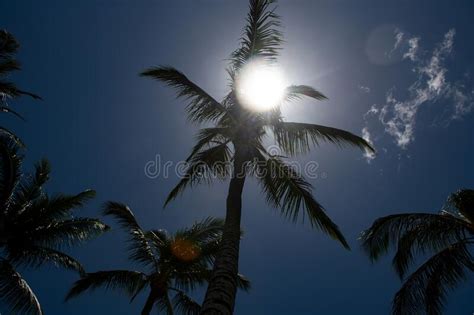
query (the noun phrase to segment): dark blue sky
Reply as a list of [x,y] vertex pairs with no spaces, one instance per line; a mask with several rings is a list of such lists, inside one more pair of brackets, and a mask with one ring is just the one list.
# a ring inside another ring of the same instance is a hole
[[[395,212],[423,211],[434,212],[440,209],[449,193],[461,187],[474,187],[474,116],[470,111],[473,101],[474,52],[472,18],[474,8],[471,1],[288,1],[280,1],[278,12],[284,19],[286,42],[280,63],[291,82],[315,86],[331,99],[326,102],[301,102],[284,108],[288,119],[335,126],[361,134],[364,127],[380,153],[370,163],[355,149],[340,149],[324,144],[299,161],[317,161],[319,178],[313,180],[316,196],[344,232],[352,247],[351,253],[306,224],[287,222],[274,210],[267,207],[255,183],[250,180],[244,191],[243,227],[246,233],[241,246],[240,270],[252,280],[253,288],[249,294],[239,293],[235,314],[389,314],[392,296],[400,285],[387,258],[373,266],[360,250],[357,237],[375,218]],[[0,27],[12,32],[22,44],[20,55],[24,70],[13,77],[18,85],[41,95],[44,102],[35,102],[25,98],[14,102],[16,108],[28,118],[26,124],[4,116],[1,123],[14,129],[27,144],[27,167],[43,156],[51,160],[54,171],[48,192],[78,192],[86,188],[96,188],[99,196],[82,211],[85,215],[98,216],[101,202],[115,200],[129,204],[144,227],[174,230],[206,216],[223,216],[227,184],[221,183],[188,191],[168,208],[162,211],[164,198],[179,179],[174,175],[152,179],[145,176],[144,166],[159,155],[162,161],[178,162],[189,154],[196,127],[186,122],[183,103],[175,99],[172,91],[137,75],[144,68],[158,64],[173,65],[219,99],[226,92],[225,59],[237,45],[247,10],[247,1],[121,1],[26,1],[18,0],[0,2]],[[45,268],[23,273],[37,294],[47,314],[135,314],[141,307],[144,297],[140,297],[132,304],[118,293],[98,291],[65,304],[61,301],[76,274]],[[115,229],[106,235],[71,252],[91,271],[129,267],[124,250],[124,235]],[[471,314],[474,310],[473,281],[450,294],[446,315]]]

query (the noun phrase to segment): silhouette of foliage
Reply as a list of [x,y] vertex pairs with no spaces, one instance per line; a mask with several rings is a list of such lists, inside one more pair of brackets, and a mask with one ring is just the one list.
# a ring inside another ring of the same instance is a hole
[[[19,48],[19,44],[11,34],[4,30],[0,30],[0,112],[11,114],[23,120],[25,119],[17,112],[10,107],[7,101],[9,99],[16,98],[25,95],[29,96],[35,99],[41,99],[38,95],[19,89],[13,82],[9,81],[9,77],[12,72],[21,70],[20,63],[14,58]],[[22,141],[11,131],[4,127],[0,127],[0,134],[6,135],[17,142],[19,145],[23,145]]]
[[91,189],[75,195],[58,194],[54,196],[49,196],[42,190],[49,178],[50,166],[46,160],[41,160],[35,167],[35,171],[32,175],[22,174],[21,167],[23,159],[18,150],[18,146],[10,137],[3,136],[0,142],[0,247],[1,251],[0,264],[0,300],[10,307],[11,311],[15,314],[42,314],[41,307],[34,293],[27,283],[16,270],[17,267],[26,267],[37,268],[46,263],[51,263],[59,267],[73,270],[80,273],[84,272],[80,263],[70,256],[62,252],[63,249],[82,243],[103,233],[109,228],[100,221],[95,219],[75,217],[72,212],[96,195]]
[[[393,303],[392,314],[420,314],[424,312],[431,315],[442,314],[448,291],[453,289],[463,280],[467,279],[467,271],[474,271],[474,261],[470,251],[474,242],[474,221],[472,220],[474,211],[474,190],[462,189],[451,195],[442,211],[438,214],[418,213],[397,214],[383,217],[375,221],[371,227],[362,234],[363,247],[372,261],[378,260],[382,255],[387,254],[391,247],[397,248],[393,261],[393,266],[398,275],[404,282],[401,289],[396,293]],[[417,255],[425,256],[429,254],[433,255],[411,274],[407,276],[410,267],[415,264]]]
[[[348,244],[336,224],[326,215],[325,210],[312,196],[312,186],[284,161],[284,156],[274,157],[263,146],[265,136],[271,136],[283,152],[291,156],[309,151],[311,145],[318,145],[322,142],[334,143],[340,146],[351,145],[369,152],[375,151],[364,139],[344,130],[313,124],[285,122],[280,108],[283,104],[306,97],[318,100],[325,100],[326,96],[314,88],[304,85],[290,85],[286,90],[281,104],[273,109],[265,112],[255,112],[244,107],[236,97],[236,82],[243,67],[257,58],[271,65],[276,62],[283,41],[279,16],[275,12],[274,0],[250,0],[249,10],[239,47],[231,54],[228,69],[230,90],[220,103],[178,70],[168,66],[159,66],[143,71],[141,75],[154,79],[174,88],[179,96],[184,98],[187,102],[186,108],[188,119],[193,122],[203,124],[205,128],[198,133],[197,142],[187,159],[189,167],[185,175],[165,200],[165,205],[181,194],[186,188],[202,183],[210,183],[213,178],[231,180],[227,202],[227,211],[236,211],[236,219],[227,225],[223,238],[224,249],[221,254],[222,261],[216,260],[216,280],[211,280],[208,292],[213,292],[213,297],[206,295],[206,301],[213,301],[214,305],[210,313],[217,311],[232,314],[236,289],[235,273],[238,269],[238,257],[241,203],[241,193],[244,183],[245,173],[242,168],[266,170],[276,167],[280,172],[270,172],[265,176],[257,176],[267,200],[271,205],[280,208],[283,215],[294,220],[302,213],[307,216],[313,226],[319,228],[347,248]],[[233,172],[223,166],[233,162]],[[247,175],[258,175],[254,170]],[[221,302],[222,298],[229,299]]]
[[[129,260],[144,267],[144,272],[138,271],[122,270],[102,271],[86,274],[74,284],[66,297],[66,301],[87,291],[101,287],[114,290],[119,290],[128,295],[131,301],[148,286],[150,290],[142,314],[149,314],[154,306],[168,314],[176,312],[183,314],[198,314],[201,306],[186,293],[210,279],[211,272],[210,268],[218,250],[223,226],[222,220],[210,218],[195,223],[189,228],[179,230],[173,235],[169,235],[165,230],[143,230],[137,222],[133,213],[126,205],[115,202],[107,202],[104,206],[104,214],[114,217],[122,229],[128,233],[128,246]],[[240,275],[240,287],[246,291],[250,288],[249,281]]]

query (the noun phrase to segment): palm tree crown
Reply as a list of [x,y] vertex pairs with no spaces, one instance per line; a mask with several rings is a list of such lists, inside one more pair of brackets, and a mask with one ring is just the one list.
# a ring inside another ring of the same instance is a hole
[[49,163],[44,159],[36,165],[34,174],[27,176],[21,173],[22,158],[18,151],[18,147],[14,141],[9,138],[2,138],[0,142],[0,299],[8,305],[14,314],[42,314],[40,303],[27,283],[16,270],[17,267],[38,267],[46,263],[52,263],[60,267],[83,273],[84,271],[80,263],[73,258],[62,252],[62,249],[81,243],[106,231],[108,227],[97,219],[72,217],[72,211],[96,195],[94,191],[88,190],[76,195],[70,195],[58,194],[51,197],[43,192],[43,187],[49,178],[50,168]]
[[[186,314],[198,314],[200,310],[200,305],[187,295],[187,292],[204,283],[209,279],[211,272],[210,267],[216,254],[221,236],[223,224],[222,220],[209,218],[195,223],[189,228],[177,231],[174,235],[170,235],[164,230],[152,230],[146,231],[141,228],[130,209],[125,205],[114,202],[108,202],[104,207],[104,214],[114,216],[121,226],[129,235],[129,242],[128,251],[130,260],[144,267],[145,272],[126,270],[101,271],[87,274],[75,283],[66,298],[68,300],[94,288],[102,287],[123,290],[132,300],[147,287],[151,289],[141,314],[149,314],[154,306],[167,314],[181,313]],[[249,289],[249,282],[240,275],[240,286],[244,289]]]
[[[344,130],[314,124],[286,122],[282,116],[281,105],[305,97],[320,100],[327,99],[322,93],[312,87],[304,85],[291,85],[286,88],[281,104],[269,111],[259,112],[248,109],[239,101],[236,83],[243,68],[255,59],[270,64],[275,63],[283,40],[280,30],[280,21],[272,6],[275,1],[269,0],[251,0],[245,29],[241,38],[240,47],[231,54],[228,70],[230,92],[219,102],[179,71],[171,67],[159,66],[144,71],[141,75],[155,79],[176,89],[178,96],[188,100],[187,114],[189,121],[207,126],[199,131],[196,143],[187,159],[189,166],[186,175],[170,193],[165,204],[177,197],[186,188],[215,178],[222,179],[231,179],[227,201],[227,213],[221,253],[216,261],[214,274],[209,286],[203,308],[203,314],[233,314],[236,290],[236,274],[238,269],[241,211],[241,197],[246,175],[252,175],[257,178],[269,204],[280,209],[285,217],[295,220],[302,215],[308,218],[310,223],[341,243],[344,247],[350,248],[337,226],[327,215],[324,209],[312,196],[312,185],[285,161],[284,157],[271,154],[265,147],[264,140],[271,136],[286,156],[309,152],[311,145],[317,145],[321,142],[330,142],[340,146],[349,145],[373,152],[373,148],[363,139]],[[224,166],[232,164],[232,169]]]
[[[392,313],[397,315],[406,314],[420,314],[424,312],[430,315],[442,314],[443,308],[448,290],[455,288],[461,280],[466,279],[467,275],[466,271],[474,271],[474,261],[471,253],[474,242],[474,190],[463,189],[451,195],[442,211],[438,214],[422,213],[413,213],[390,215],[376,220],[371,227],[362,234],[363,247],[373,261],[377,260],[393,246],[397,250],[393,259],[393,265],[400,278],[405,280],[402,287],[396,294],[393,303]],[[421,266],[408,276],[410,267],[415,264],[417,255],[425,256],[429,254],[433,254]]]
[[[193,122],[215,125],[213,127],[201,129],[196,138],[197,142],[187,159],[190,164],[187,174],[169,195],[166,204],[178,196],[185,188],[216,177],[222,179],[231,177],[230,169],[223,167],[237,158],[237,153],[241,154],[244,160],[252,163],[252,174],[257,176],[270,204],[282,208],[284,214],[296,220],[302,207],[305,211],[311,223],[321,228],[327,233],[347,246],[346,242],[336,226],[326,215],[322,207],[311,195],[312,186],[284,162],[284,157],[273,155],[266,151],[263,142],[266,136],[273,136],[278,145],[286,155],[291,156],[308,152],[311,144],[317,145],[321,142],[330,142],[341,146],[350,145],[373,151],[372,147],[363,139],[343,130],[319,125],[284,121],[280,106],[269,112],[258,113],[247,109],[240,105],[235,95],[235,79],[242,67],[253,58],[263,58],[270,63],[276,60],[282,39],[281,34],[278,28],[280,24],[278,16],[269,7],[275,1],[261,0],[252,0],[240,48],[232,53],[228,72],[230,76],[230,91],[220,103],[179,71],[171,67],[154,67],[145,71],[141,74],[165,83],[178,91],[178,96],[186,98],[189,102],[186,108],[189,120]],[[311,87],[303,85],[291,85],[286,90],[285,103],[299,99],[305,96],[318,100],[327,99],[322,93]],[[267,176],[258,176],[258,174],[267,174]]]

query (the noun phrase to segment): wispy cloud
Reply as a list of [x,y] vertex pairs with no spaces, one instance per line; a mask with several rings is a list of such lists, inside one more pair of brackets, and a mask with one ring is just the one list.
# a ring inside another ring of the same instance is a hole
[[404,39],[405,34],[399,29],[397,27],[394,31],[395,42],[393,47],[388,53],[388,57],[391,58],[394,52],[398,50],[402,44]]
[[[443,40],[437,44],[432,52],[420,53],[420,37],[414,37],[408,38],[399,30],[395,32],[395,43],[391,53],[404,47],[409,49],[403,53],[403,59],[409,60],[412,64],[411,70],[416,74],[415,80],[408,86],[407,97],[401,98],[396,95],[397,91],[395,87],[387,91],[384,104],[380,105],[373,105],[365,115],[366,123],[372,117],[381,123],[386,133],[393,137],[398,147],[404,149],[415,140],[415,129],[417,114],[421,106],[432,104],[441,99],[446,100],[451,104],[449,120],[459,119],[471,112],[474,106],[474,91],[467,90],[464,82],[450,82],[445,75],[448,71],[446,64],[446,58],[452,54],[454,43],[455,29],[451,29],[444,36]],[[362,132],[370,137],[370,133],[366,124]]]
[[360,90],[365,93],[370,93],[371,91],[370,87],[364,85],[360,85],[358,86],[359,90]]
[[405,59],[407,58],[411,60],[411,61],[415,61],[417,57],[416,55],[418,51],[419,46],[419,42],[420,38],[418,37],[413,37],[408,40],[408,44],[409,48],[407,52],[403,54],[403,58]]
[[[365,126],[362,130],[362,135],[363,139],[367,141],[369,144],[373,145],[372,138],[371,140],[371,135],[368,128],[366,127]],[[364,155],[363,155],[367,162],[370,164],[373,159],[375,159],[375,153],[371,152],[366,149]]]

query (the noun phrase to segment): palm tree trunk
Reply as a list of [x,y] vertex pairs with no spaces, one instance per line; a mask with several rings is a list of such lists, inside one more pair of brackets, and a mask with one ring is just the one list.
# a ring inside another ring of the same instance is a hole
[[157,292],[155,290],[151,290],[151,291],[147,299],[144,307],[142,310],[141,315],[148,315],[150,314],[156,300],[157,300],[158,296]]
[[237,288],[237,282],[239,251],[242,195],[245,179],[245,169],[244,171],[245,160],[243,152],[236,147],[234,163],[234,172],[230,182],[226,205],[226,216],[221,246],[219,254],[215,261],[213,274],[209,283],[203,304],[200,314],[221,314],[228,315],[233,314]]

